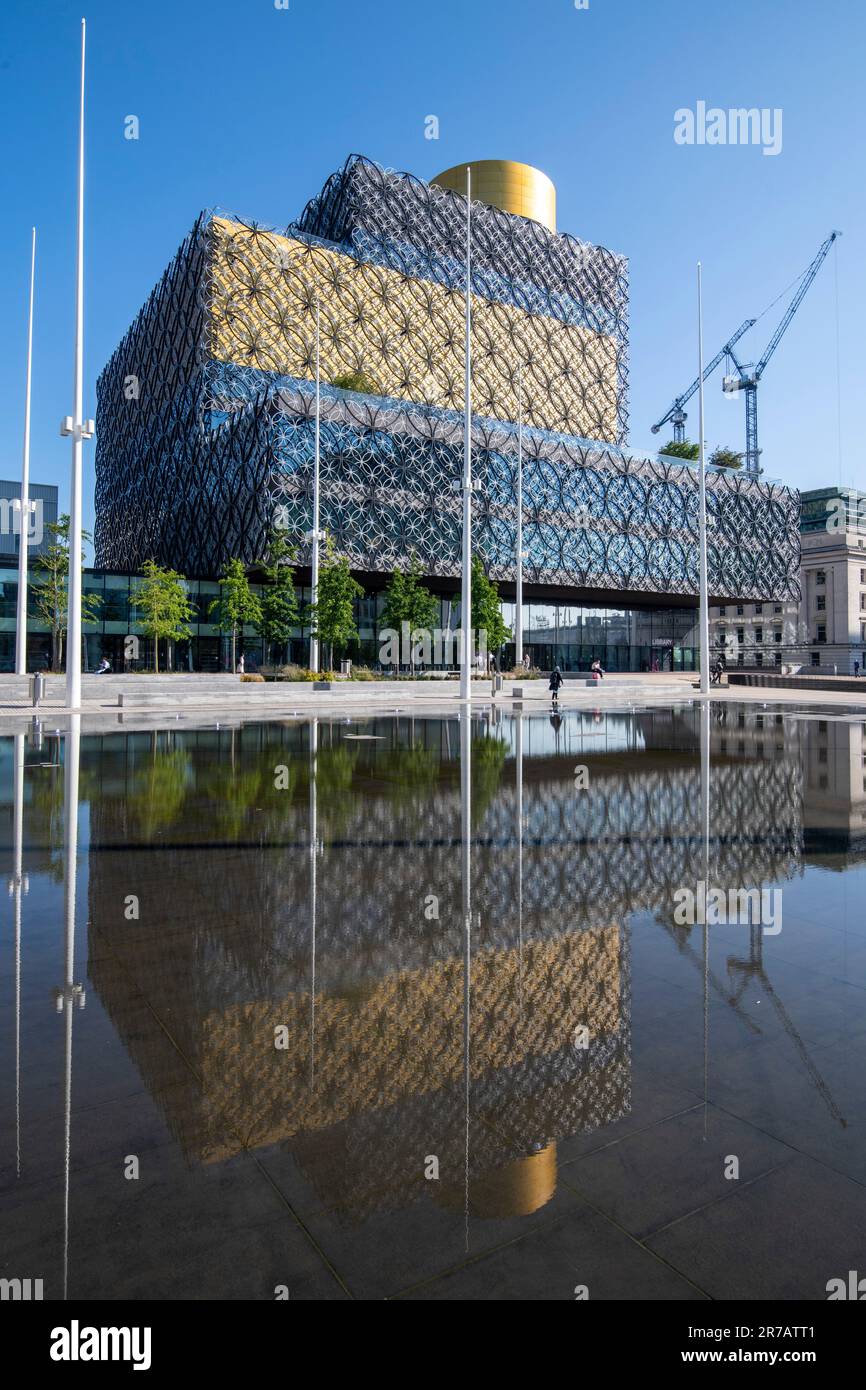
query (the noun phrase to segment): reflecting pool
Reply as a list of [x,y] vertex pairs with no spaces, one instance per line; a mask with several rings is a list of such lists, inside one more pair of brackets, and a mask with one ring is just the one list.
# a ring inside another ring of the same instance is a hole
[[0,1278],[43,1279],[46,1298],[233,1299],[825,1299],[827,1281],[866,1266],[866,720],[846,711],[697,703],[674,708],[522,715],[492,708],[468,716],[207,722],[90,731],[38,723],[0,740],[4,901],[0,942]]

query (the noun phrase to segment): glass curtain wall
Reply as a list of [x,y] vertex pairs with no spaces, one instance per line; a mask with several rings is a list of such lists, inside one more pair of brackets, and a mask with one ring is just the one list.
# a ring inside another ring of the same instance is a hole
[[[533,667],[548,671],[556,663],[565,671],[587,671],[597,657],[608,671],[694,670],[697,666],[697,610],[678,608],[636,610],[534,600],[524,604],[524,649]],[[141,614],[135,603],[140,578],[86,569],[83,592],[98,599],[98,618],[84,626],[85,669],[93,671],[105,656],[114,671],[153,670],[153,642],[140,632]],[[186,584],[194,610],[190,640],[160,644],[160,670],[227,671],[231,660],[231,635],[221,632],[209,608],[220,592],[216,580],[189,580]],[[356,600],[355,615],[359,636],[343,654],[357,663],[379,666],[384,641],[381,618],[385,595],[380,591]],[[247,670],[288,661],[306,666],[309,653],[309,628],[298,625],[285,648],[265,651],[266,644],[250,625],[238,637],[236,657],[243,652]],[[14,671],[17,571],[0,568],[0,670]],[[50,665],[51,629],[40,621],[31,590],[27,665],[32,671]],[[458,595],[440,598],[437,623],[444,636],[459,627]],[[509,669],[519,658],[512,640],[506,643],[500,655],[502,669]],[[505,624],[514,633],[516,604],[506,600],[502,606]],[[301,613],[311,601],[308,586],[297,590]],[[437,664],[454,667],[457,652],[453,652]]]

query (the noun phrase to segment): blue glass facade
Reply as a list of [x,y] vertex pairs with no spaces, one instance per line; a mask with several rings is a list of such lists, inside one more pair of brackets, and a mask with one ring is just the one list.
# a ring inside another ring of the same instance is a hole
[[[696,614],[694,608],[612,608],[532,599],[524,605],[524,649],[532,664],[544,670],[557,663],[565,670],[585,670],[597,656],[609,670],[694,669],[697,663]],[[99,597],[99,620],[84,625],[83,658],[87,670],[93,670],[106,655],[115,671],[153,668],[153,645],[139,630],[139,613],[134,599],[140,578],[91,569],[84,572],[84,593]],[[174,644],[168,659],[175,669],[205,671],[225,670],[230,660],[230,641],[209,618],[208,608],[218,591],[217,581],[189,580],[186,586],[195,611],[190,640]],[[378,666],[383,642],[381,616],[384,599],[380,588],[354,602],[359,641],[350,645],[348,654],[358,662]],[[17,586],[17,568],[0,566],[0,671],[14,671]],[[309,629],[298,626],[286,650],[269,652],[253,627],[245,627],[242,646],[250,667],[286,660],[306,664],[309,646]],[[50,663],[51,640],[49,627],[41,622],[31,595],[28,626],[28,670],[38,670]],[[437,624],[444,630],[456,623],[447,597],[441,597]],[[502,612],[508,627],[514,629],[515,604],[505,599]],[[130,658],[125,655],[125,637],[138,636],[138,656]],[[297,587],[300,608],[310,600],[309,586]],[[503,659],[509,665],[516,656],[511,642],[504,648]],[[167,656],[162,646],[160,664],[165,665]],[[261,592],[261,585],[252,584],[253,592]]]

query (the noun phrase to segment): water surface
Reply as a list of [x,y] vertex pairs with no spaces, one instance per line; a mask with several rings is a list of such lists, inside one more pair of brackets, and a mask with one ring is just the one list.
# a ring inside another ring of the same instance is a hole
[[[129,729],[94,735],[42,730],[1,740],[3,869],[10,886],[0,939],[0,1277],[43,1278],[46,1298],[291,1299],[408,1297],[458,1299],[611,1299],[826,1298],[826,1281],[862,1267],[866,1242],[866,723],[855,714],[714,704],[704,729],[698,705],[670,709],[526,715],[487,710],[467,720],[405,716]],[[781,891],[779,932],[752,922],[679,924],[676,892],[700,884]]]

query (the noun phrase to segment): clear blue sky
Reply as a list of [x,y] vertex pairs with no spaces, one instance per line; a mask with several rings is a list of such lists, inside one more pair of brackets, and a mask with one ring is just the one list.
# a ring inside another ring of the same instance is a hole
[[[631,443],[659,447],[649,428],[696,373],[694,266],[704,260],[707,356],[802,272],[831,228],[844,230],[838,256],[841,358],[842,482],[866,487],[862,446],[865,313],[863,53],[866,49],[866,9],[859,0],[593,0],[584,12],[568,0],[296,0],[283,12],[270,0],[90,0],[90,4],[5,0],[0,18],[0,117],[4,133],[0,393],[5,425],[0,475],[17,477],[20,469],[29,237],[34,222],[39,236],[34,372],[32,477],[61,488],[61,508],[68,507],[69,444],[58,437],[59,419],[71,410],[77,71],[80,16],[88,18],[86,414],[95,414],[95,382],[100,370],[202,207],[217,205],[270,224],[285,225],[351,151],[426,177],[465,159],[510,158],[540,165],[557,183],[559,228],[629,255],[631,264]],[[758,396],[765,471],[803,488],[841,481],[837,427],[836,278],[832,252],[769,368]],[[783,108],[783,152],[770,158],[757,147],[680,146],[674,142],[674,112],[702,100],[717,107]],[[722,397],[719,374],[708,390],[707,441],[743,447],[743,407]],[[785,301],[741,344],[750,357],[760,356]],[[91,525],[95,445],[86,445],[85,520]],[[439,142],[424,139],[424,120],[432,113],[441,121]],[[140,119],[139,141],[124,139],[124,117]],[[688,425],[697,432],[696,397]]]

